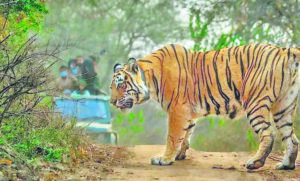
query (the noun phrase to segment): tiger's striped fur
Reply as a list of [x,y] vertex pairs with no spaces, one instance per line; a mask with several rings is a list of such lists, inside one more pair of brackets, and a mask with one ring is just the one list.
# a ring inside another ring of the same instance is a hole
[[240,115],[246,115],[252,128],[260,136],[260,144],[256,155],[245,165],[249,169],[256,169],[264,165],[265,160],[271,151],[275,137],[275,130],[270,122],[274,122],[277,129],[282,135],[282,141],[287,141],[287,147],[283,162],[277,165],[277,169],[294,169],[298,150],[298,140],[294,134],[292,117],[295,112],[299,93],[300,79],[298,72],[300,60],[300,48],[281,48],[267,44],[253,44],[222,49],[217,51],[193,52],[179,45],[170,44],[135,62],[116,67],[112,85],[111,103],[122,109],[130,108],[135,104],[139,104],[151,98],[157,101],[168,114],[169,118],[169,126],[166,150],[163,156],[152,158],[151,163],[157,165],[168,165],[173,163],[175,159],[179,160],[185,158],[185,153],[189,146],[189,139],[197,118],[213,114],[220,115],[225,115],[232,119]]

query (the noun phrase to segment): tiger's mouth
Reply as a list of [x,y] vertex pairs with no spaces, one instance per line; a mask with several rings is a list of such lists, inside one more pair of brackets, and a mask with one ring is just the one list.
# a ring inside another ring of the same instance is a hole
[[131,98],[127,98],[129,99],[122,99],[119,101],[119,105],[116,105],[116,107],[122,109],[120,110],[125,109],[131,109],[133,106],[133,99]]

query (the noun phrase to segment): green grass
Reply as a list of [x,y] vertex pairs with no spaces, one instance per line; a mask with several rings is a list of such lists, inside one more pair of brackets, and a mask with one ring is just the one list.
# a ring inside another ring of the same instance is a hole
[[[24,160],[29,163],[34,162],[36,159],[48,162],[61,162],[63,157],[70,157],[71,150],[76,150],[78,146],[82,145],[86,142],[83,129],[75,126],[77,121],[73,120],[69,122],[58,115],[52,113],[50,114],[46,113],[43,115],[32,115],[20,117],[16,119],[10,119],[4,120],[0,126],[0,148],[9,150],[14,153],[7,153],[4,151],[0,151],[0,158],[6,158],[11,160],[16,163],[23,164]],[[17,158],[23,158],[20,160]]]

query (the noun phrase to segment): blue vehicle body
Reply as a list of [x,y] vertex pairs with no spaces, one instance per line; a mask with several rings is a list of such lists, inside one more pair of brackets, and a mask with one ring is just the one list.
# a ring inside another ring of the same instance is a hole
[[117,143],[117,138],[118,136],[116,132],[112,131],[111,126],[112,128],[112,121],[109,106],[109,96],[82,96],[77,98],[63,97],[56,97],[55,100],[56,106],[56,110],[60,112],[65,117],[69,119],[74,118],[78,120],[77,125],[82,126],[86,128],[87,133],[92,134],[105,134],[105,143]]

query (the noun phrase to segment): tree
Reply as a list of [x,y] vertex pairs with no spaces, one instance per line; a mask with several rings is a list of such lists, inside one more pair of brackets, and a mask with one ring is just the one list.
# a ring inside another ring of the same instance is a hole
[[64,55],[65,59],[79,55],[83,55],[88,56],[92,54],[98,55],[102,48],[106,50],[106,55],[100,58],[100,74],[103,87],[109,87],[109,79],[112,74],[112,69],[114,62],[126,62],[129,56],[134,56],[139,57],[149,53],[158,45],[168,42],[173,42],[188,36],[188,32],[184,34],[184,30],[181,22],[177,15],[179,10],[177,7],[178,3],[166,0],[158,1],[142,0],[144,1],[130,0],[126,1],[94,0],[81,1],[77,0],[69,1],[58,1],[52,0],[47,2],[47,6],[53,13],[46,17],[46,26],[56,29],[51,37],[57,42],[68,44],[73,46]]
[[48,79],[49,67],[53,63],[47,62],[48,58],[55,55],[57,50],[51,51],[46,50],[42,51],[38,50],[35,44],[37,37],[34,35],[29,38],[29,33],[38,32],[42,23],[39,18],[41,18],[47,11],[44,6],[40,1],[32,0],[8,0],[1,4],[0,7],[1,12],[0,19],[1,30],[0,57],[0,121],[0,125],[3,119],[7,119],[11,117],[19,117],[28,114],[30,114],[41,100],[42,98],[39,93],[46,90],[46,86]]
[[[201,23],[207,26],[207,36],[202,40],[207,41],[214,41],[223,34],[240,39],[235,44],[245,43],[256,42],[264,42],[271,43],[282,46],[296,46],[300,39],[299,35],[300,31],[300,9],[299,0],[293,0],[286,1],[282,0],[255,0],[253,1],[241,0],[219,1],[221,0],[198,1],[191,0],[186,2],[185,6],[190,10],[191,16],[191,20],[196,19],[195,16],[198,16]],[[210,49],[214,46],[208,46],[209,42],[202,45]],[[195,39],[196,44],[200,42]]]

